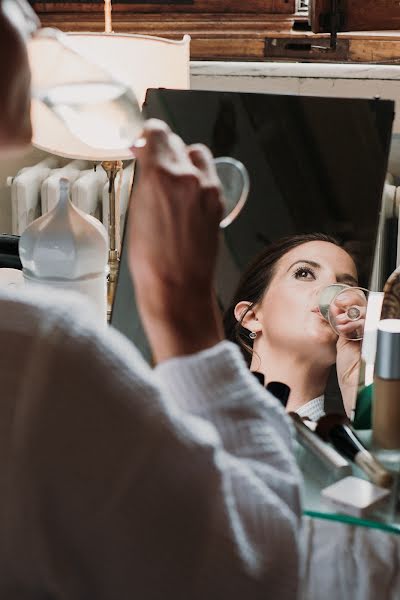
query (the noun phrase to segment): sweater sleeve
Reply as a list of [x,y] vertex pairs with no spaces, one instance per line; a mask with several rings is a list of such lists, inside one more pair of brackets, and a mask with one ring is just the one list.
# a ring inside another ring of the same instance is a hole
[[[77,320],[49,310],[32,336],[25,333],[31,322],[40,323],[35,315],[18,316],[21,322],[20,333],[12,338],[23,377],[10,379],[13,355],[12,349],[1,358],[4,398],[13,402],[13,409],[2,413],[1,459],[7,467],[7,487],[0,500],[7,516],[0,545],[1,563],[0,596],[12,599],[29,597],[28,589],[44,597],[84,599],[196,600],[296,598],[299,566],[298,479],[290,449],[291,433],[279,406],[251,377],[233,346],[226,343],[194,356],[175,359],[152,371],[122,336],[94,331],[86,314]],[[11,306],[5,325],[15,319]]]
[[[218,466],[222,496],[218,502],[214,521],[219,536],[224,537],[229,532],[229,545],[236,548],[237,556],[231,567],[232,571],[250,574],[254,582],[262,580],[266,594],[283,599],[297,597],[299,550],[297,538],[300,521],[299,473],[292,452],[292,431],[290,422],[280,403],[258,383],[248,370],[238,348],[230,342],[222,342],[214,347],[194,355],[172,359],[159,365],[155,371],[160,390],[169,407],[193,431],[201,431],[204,440],[208,428]],[[241,597],[240,587],[237,583],[237,598]]]
[[296,516],[300,511],[298,480],[299,476],[292,450],[292,430],[290,422],[280,403],[255,380],[248,370],[237,347],[230,342],[225,341],[212,348],[195,355],[177,358],[164,362],[156,368],[157,378],[161,388],[168,399],[169,405],[178,407],[183,411],[200,417],[212,423],[218,431],[224,449],[230,454],[238,458],[265,481],[287,504]]
[[[225,465],[221,472],[231,498],[230,515],[232,522],[238,524],[247,546],[254,554],[265,559],[264,568],[271,573],[277,568],[284,579],[283,565],[288,568],[292,564],[294,574],[297,557],[296,530],[300,517],[299,474],[292,451],[292,429],[288,418],[279,402],[257,382],[248,370],[237,347],[229,342],[223,342],[212,348],[192,356],[176,358],[163,363],[156,368],[157,379],[164,394],[171,406],[175,405],[184,413],[192,414],[213,424],[217,432],[222,448],[220,460]],[[276,563],[271,565],[271,551],[273,547]],[[286,597],[281,587],[279,597]]]

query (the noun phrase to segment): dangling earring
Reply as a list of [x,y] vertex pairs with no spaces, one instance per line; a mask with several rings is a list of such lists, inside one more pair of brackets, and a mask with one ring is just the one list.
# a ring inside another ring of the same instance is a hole
[[257,332],[253,332],[255,331],[249,333],[249,338],[253,340],[256,339],[257,335]]

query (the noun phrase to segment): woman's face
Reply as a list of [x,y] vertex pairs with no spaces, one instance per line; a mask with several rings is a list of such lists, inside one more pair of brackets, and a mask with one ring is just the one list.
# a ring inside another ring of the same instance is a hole
[[254,314],[259,327],[252,327],[258,334],[254,347],[257,353],[257,344],[267,343],[269,348],[280,348],[313,357],[322,364],[334,364],[336,357],[336,346],[337,336],[321,315],[318,308],[318,299],[320,291],[327,286],[337,282],[357,286],[357,273],[354,261],[345,250],[329,242],[313,241],[301,245],[291,250],[278,261],[273,278],[262,300],[254,309]]

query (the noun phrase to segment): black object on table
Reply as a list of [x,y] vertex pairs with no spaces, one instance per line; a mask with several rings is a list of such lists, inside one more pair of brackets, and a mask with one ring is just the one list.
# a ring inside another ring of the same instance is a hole
[[19,251],[18,247],[19,243],[19,236],[6,234],[0,234],[0,268],[12,268],[22,270],[22,265],[19,256]]

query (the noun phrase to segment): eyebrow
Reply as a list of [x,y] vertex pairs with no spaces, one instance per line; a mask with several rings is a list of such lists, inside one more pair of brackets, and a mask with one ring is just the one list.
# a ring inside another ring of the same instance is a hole
[[[343,273],[336,276],[337,281],[340,283],[348,283],[357,286],[358,282],[356,278],[352,275],[348,273]],[[291,264],[287,271],[287,272],[291,270],[295,265],[299,263],[303,264],[307,264],[317,269],[321,269],[321,265],[314,261],[306,259],[302,260],[298,260]]]

